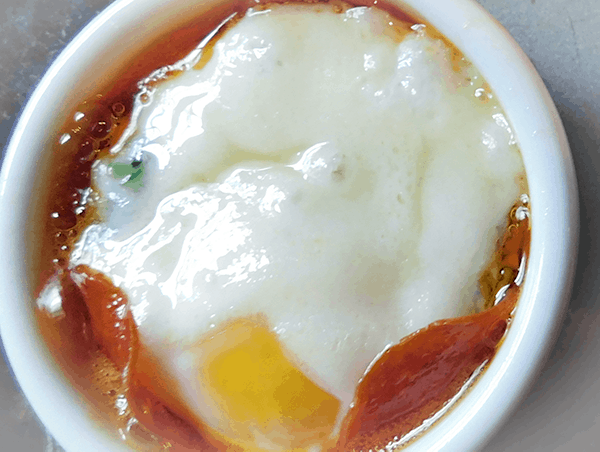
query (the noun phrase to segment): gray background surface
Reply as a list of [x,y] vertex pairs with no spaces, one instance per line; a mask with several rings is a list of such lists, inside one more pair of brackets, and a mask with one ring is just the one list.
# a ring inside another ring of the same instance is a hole
[[[581,208],[581,242],[574,291],[567,316],[557,343],[541,375],[518,410],[484,450],[488,452],[555,452],[600,451],[600,259],[600,241],[598,235],[600,220],[600,183],[598,175],[600,158],[600,0],[477,0],[508,29],[532,60],[553,97],[565,126],[574,157],[579,184]],[[75,33],[112,0],[0,0],[0,148],[4,148],[20,109],[47,66]],[[8,366],[0,355],[0,451],[50,452],[60,450],[43,431],[12,380]]]

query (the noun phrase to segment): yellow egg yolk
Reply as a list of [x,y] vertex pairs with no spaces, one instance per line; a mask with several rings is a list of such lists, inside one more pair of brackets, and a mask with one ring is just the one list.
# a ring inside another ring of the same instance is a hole
[[274,449],[297,450],[326,442],[332,432],[340,407],[340,401],[325,391],[308,378],[287,357],[275,333],[259,322],[247,319],[238,319],[225,326],[199,346],[205,363],[202,368],[200,377],[223,414],[228,417],[229,427],[236,437],[230,439],[248,450]]

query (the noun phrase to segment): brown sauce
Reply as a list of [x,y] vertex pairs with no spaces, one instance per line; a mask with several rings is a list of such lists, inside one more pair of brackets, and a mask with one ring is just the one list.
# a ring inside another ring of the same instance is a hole
[[388,349],[368,372],[357,389],[356,402],[346,417],[338,445],[337,451],[355,451],[380,450],[402,438],[440,411],[448,401],[458,394],[467,381],[480,366],[492,358],[506,331],[511,314],[515,307],[519,291],[510,291],[506,298],[496,306],[478,314],[433,323],[424,329],[405,338],[399,344]]
[[[63,311],[55,318],[38,309],[38,323],[51,351],[72,382],[98,410],[101,420],[111,428],[125,432],[133,447],[140,450],[205,451],[234,451],[238,449],[199,423],[189,411],[168,389],[172,385],[151,352],[138,344],[135,322],[128,310],[126,296],[103,275],[85,267],[69,268],[69,255],[79,235],[96,217],[85,201],[91,192],[91,167],[96,159],[107,154],[120,137],[127,126],[140,81],[157,69],[182,59],[227,16],[234,12],[242,13],[255,2],[239,1],[228,3],[176,30],[159,37],[139,54],[130,56],[132,62],[126,73],[116,74],[110,84],[99,89],[97,95],[79,105],[62,129],[71,138],[53,149],[55,170],[48,188],[51,194],[46,213],[41,260],[40,290],[52,277],[58,277],[62,286]],[[491,264],[481,280],[482,292],[491,306],[500,286],[512,285],[504,301],[485,312],[468,317],[438,322],[412,335],[385,352],[363,380],[358,390],[355,406],[345,419],[336,451],[371,449],[374,445],[385,446],[393,437],[406,435],[437,411],[459,391],[476,369],[492,359],[509,323],[518,295],[514,280],[529,246],[529,221],[517,221],[513,209],[505,235]],[[405,27],[422,22],[396,7],[385,3],[356,1],[351,6],[373,5],[390,12]],[[430,26],[428,32],[444,40],[453,51],[453,59],[457,70],[464,61],[461,52]],[[459,335],[465,339],[463,347],[454,346],[452,338]],[[340,13],[349,4],[339,2]],[[407,389],[399,394],[398,386]]]

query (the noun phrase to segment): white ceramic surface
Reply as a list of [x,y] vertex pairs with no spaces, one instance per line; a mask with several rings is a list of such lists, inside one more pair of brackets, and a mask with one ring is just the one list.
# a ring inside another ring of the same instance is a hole
[[[529,61],[503,29],[475,3],[467,0],[409,0],[410,4],[454,42],[478,66],[503,104],[522,149],[529,180],[533,214],[532,246],[527,279],[517,314],[506,341],[490,368],[476,386],[455,409],[409,449],[466,451],[480,448],[501,424],[530,384],[549,349],[567,299],[573,272],[578,213],[575,177],[564,132],[550,97]],[[172,27],[189,13],[185,0],[176,0],[170,3],[158,0],[125,0],[115,2],[78,35],[53,64],[33,94],[18,123],[7,151],[0,181],[0,231],[0,248],[8,259],[0,281],[1,305],[0,326],[8,357],[24,392],[45,425],[67,450],[121,450],[122,446],[118,439],[105,434],[87,414],[84,400],[60,377],[33,326],[28,243],[35,237],[36,223],[28,221],[38,199],[36,193],[48,159],[43,154],[64,116],[76,102],[90,93],[101,78],[123,62],[123,58],[144,42],[153,27]],[[121,52],[100,67],[95,65],[112,48]]]

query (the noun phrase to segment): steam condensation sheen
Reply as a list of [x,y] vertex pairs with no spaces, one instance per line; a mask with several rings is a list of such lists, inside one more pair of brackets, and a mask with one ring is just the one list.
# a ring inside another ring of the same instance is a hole
[[[286,5],[249,13],[219,38],[207,63],[157,83],[145,98],[139,97],[130,129],[111,156],[94,165],[93,184],[102,221],[87,228],[71,257],[71,265],[85,264],[108,275],[127,294],[142,344],[153,352],[179,386],[175,389],[201,421],[235,439],[239,433],[220,411],[200,376],[203,360],[194,346],[227,323],[243,318],[260,318],[276,335],[289,359],[310,379],[341,402],[340,420],[352,401],[356,385],[371,361],[390,344],[438,319],[460,316],[482,309],[476,281],[490,259],[507,213],[520,194],[519,177],[525,172],[507,121],[495,100],[484,91],[480,74],[467,64],[455,71],[450,48],[418,27],[401,33],[387,13],[362,7],[335,14],[331,8]],[[143,183],[133,184],[114,168],[143,166]],[[256,443],[278,448],[277,440],[255,434]]]

